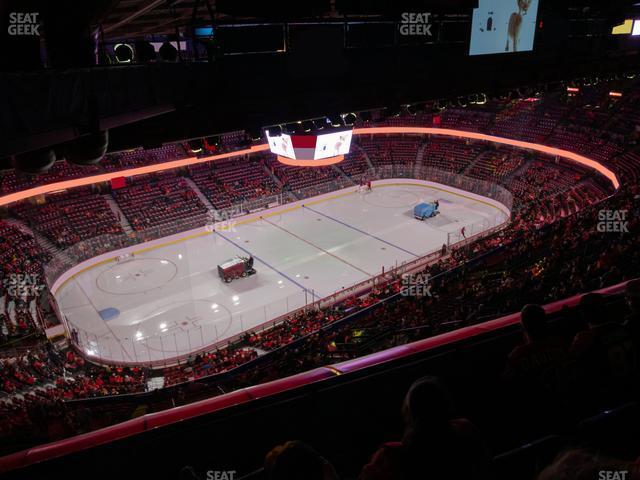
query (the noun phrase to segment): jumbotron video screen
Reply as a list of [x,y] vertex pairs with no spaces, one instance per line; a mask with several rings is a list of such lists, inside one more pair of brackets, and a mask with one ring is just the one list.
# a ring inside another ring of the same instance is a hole
[[533,50],[537,23],[538,0],[479,0],[479,7],[473,10],[471,37],[469,55],[479,55],[503,53],[525,52]]

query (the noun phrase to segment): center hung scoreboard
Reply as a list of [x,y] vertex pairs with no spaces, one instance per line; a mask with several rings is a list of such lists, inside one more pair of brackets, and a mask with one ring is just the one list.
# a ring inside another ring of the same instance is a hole
[[329,130],[325,129],[318,132],[308,132],[300,134],[290,134],[282,132],[275,134],[266,129],[266,135],[270,151],[275,154],[280,162],[287,165],[296,166],[315,167],[331,165],[343,161],[345,155],[349,153],[353,134],[353,129],[349,127],[337,127]]

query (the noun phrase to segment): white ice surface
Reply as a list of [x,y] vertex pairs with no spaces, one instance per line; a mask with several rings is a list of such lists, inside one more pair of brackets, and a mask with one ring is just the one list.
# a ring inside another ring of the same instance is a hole
[[[109,262],[87,269],[66,283],[56,294],[59,306],[69,323],[78,330],[81,343],[88,353],[112,362],[155,362],[190,353],[264,323],[305,304],[366,279],[407,260],[411,260],[440,248],[447,240],[447,232],[459,232],[462,227],[496,215],[500,212],[490,205],[468,198],[419,185],[379,185],[367,194],[355,193],[237,226],[232,229],[181,241],[135,255],[133,260],[122,263]],[[216,265],[236,255],[254,255],[257,274],[226,284],[219,279]],[[440,215],[422,222],[413,218],[412,209],[418,202],[440,200]]]

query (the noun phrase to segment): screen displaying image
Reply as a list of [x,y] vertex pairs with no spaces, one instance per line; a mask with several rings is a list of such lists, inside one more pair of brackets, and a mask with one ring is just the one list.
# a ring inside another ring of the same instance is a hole
[[269,145],[270,150],[272,153],[290,158],[295,159],[295,153],[291,143],[291,139],[290,135],[284,133],[280,135],[276,136],[270,136],[268,130],[266,134]]
[[318,136],[314,158],[315,160],[323,159],[339,155],[345,155],[349,153],[352,136],[352,130],[336,132]]
[[214,31],[213,27],[209,26],[211,27],[199,27],[195,28],[195,36],[198,37],[213,37],[214,35]]
[[539,0],[480,0],[478,8],[473,10],[472,30],[469,54],[476,55],[520,52],[533,50]]

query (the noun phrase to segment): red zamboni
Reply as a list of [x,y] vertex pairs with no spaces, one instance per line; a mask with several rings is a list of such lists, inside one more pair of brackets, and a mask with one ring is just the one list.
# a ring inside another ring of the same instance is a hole
[[237,256],[219,265],[218,266],[218,272],[221,279],[227,283],[228,283],[235,279],[255,274],[256,270],[253,267],[254,260],[252,256],[247,257]]

